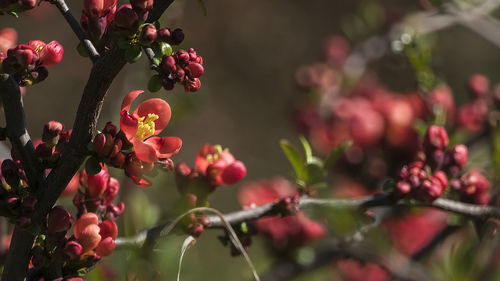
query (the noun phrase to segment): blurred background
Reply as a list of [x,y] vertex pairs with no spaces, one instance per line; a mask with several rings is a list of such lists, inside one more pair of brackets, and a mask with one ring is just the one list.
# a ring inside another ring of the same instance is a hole
[[[246,181],[281,175],[288,178],[291,169],[279,146],[280,139],[286,138],[297,144],[298,133],[291,122],[295,105],[303,93],[296,84],[294,76],[299,66],[324,60],[323,46],[325,38],[334,34],[347,35],[353,46],[370,36],[386,34],[390,22],[397,22],[407,14],[422,11],[422,3],[415,1],[287,1],[283,0],[261,1],[233,1],[229,0],[205,1],[208,13],[205,17],[198,2],[193,0],[178,0],[172,5],[160,20],[163,25],[182,28],[187,36],[181,48],[193,48],[203,57],[205,70],[200,91],[195,93],[184,93],[181,87],[148,95],[167,99],[173,110],[172,120],[166,130],[166,135],[180,137],[183,141],[181,152],[173,158],[175,163],[183,161],[191,165],[198,150],[207,142],[229,148],[236,158],[244,162],[248,172]],[[28,128],[32,138],[40,138],[44,123],[56,119],[70,128],[91,66],[89,59],[80,57],[76,51],[77,39],[56,9],[47,3],[19,17],[1,16],[0,27],[14,27],[19,33],[19,44],[36,39],[48,42],[56,40],[65,47],[63,62],[51,69],[47,81],[28,88],[24,100]],[[462,26],[454,25],[436,32],[433,40],[438,40],[432,62],[441,78],[449,84],[459,104],[466,94],[465,82],[471,73],[483,73],[495,83],[500,71],[500,48]],[[145,227],[150,227],[167,218],[169,208],[179,197],[170,173],[163,173],[156,177],[153,186],[148,188],[138,188],[119,171],[111,169],[111,173],[122,182],[121,200],[125,201],[127,209],[119,221],[120,236],[128,236]],[[251,273],[241,257],[231,257],[229,250],[216,240],[221,233],[217,230],[208,230],[186,254],[181,280],[251,280]],[[175,280],[183,237],[172,235],[164,239],[157,253],[158,258],[154,264],[134,258],[132,253],[117,251],[88,276],[87,280],[124,280],[124,273],[139,268],[153,268],[159,272],[158,280]],[[121,99],[131,90],[146,89],[151,74],[145,57],[136,63],[127,65],[114,82],[105,101],[98,126],[100,130],[108,120],[118,125]],[[390,51],[371,65],[388,89],[401,92],[416,89],[415,73],[405,57]],[[238,185],[220,187],[211,197],[211,206],[225,212],[240,209],[237,198]],[[273,267],[273,260],[268,253],[265,241],[256,239],[248,252],[260,273]],[[300,280],[336,280],[332,268],[327,266],[302,276]],[[382,15],[384,23],[359,25],[359,20],[368,15]],[[82,1],[67,1],[75,17],[79,18],[82,8]],[[465,1],[474,6],[478,1]]]

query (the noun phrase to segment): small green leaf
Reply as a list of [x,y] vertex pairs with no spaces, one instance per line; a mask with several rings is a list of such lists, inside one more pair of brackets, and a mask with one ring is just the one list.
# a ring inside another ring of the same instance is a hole
[[77,46],[77,50],[80,56],[84,57],[88,57],[89,56],[86,49],[85,48],[82,43],[79,43]]
[[159,91],[162,87],[162,84],[160,75],[155,75],[151,77],[148,83],[148,90],[151,92],[155,92]]
[[88,175],[94,175],[100,172],[101,170],[101,166],[99,162],[95,157],[92,156],[88,158],[85,165],[85,170]]
[[6,13],[17,18],[19,18],[19,17],[17,13],[12,11],[9,11]]
[[161,60],[159,58],[155,57],[152,59],[154,64],[157,66],[159,66],[161,64]]
[[299,151],[294,147],[286,140],[281,140],[280,143],[282,149],[285,155],[288,159],[292,166],[298,178],[301,179],[303,178],[304,170],[304,162],[301,156]]
[[323,167],[319,165],[314,163],[310,163],[305,166],[305,180],[308,186],[316,184],[323,181],[324,179],[324,172]]
[[300,136],[299,139],[303,147],[306,157],[306,163],[310,163],[311,158],[313,157],[312,154],[312,150],[310,145],[306,138],[304,136]]
[[353,142],[349,140],[350,141],[345,141],[341,143],[331,151],[330,155],[327,158],[324,163],[324,168],[325,170],[329,170],[345,153],[348,149],[352,146]]
[[161,42],[160,45],[161,53],[162,55],[166,55],[168,56],[172,55],[172,48],[170,44],[163,42]]
[[245,234],[249,233],[248,232],[248,224],[247,226],[246,222],[242,222],[240,225],[240,230]]
[[128,47],[125,52],[125,57],[128,63],[134,63],[138,61],[142,55],[142,50],[140,45],[132,45]]

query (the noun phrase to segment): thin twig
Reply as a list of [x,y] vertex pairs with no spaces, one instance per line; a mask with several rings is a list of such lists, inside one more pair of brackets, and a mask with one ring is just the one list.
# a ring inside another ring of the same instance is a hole
[[[474,218],[500,218],[500,208],[470,204],[440,198],[430,203],[426,203],[414,201],[393,201],[389,194],[378,194],[376,195],[352,199],[325,199],[303,198],[300,200],[299,207],[301,210],[317,208],[334,209],[366,209],[376,207],[392,206],[419,207],[430,207],[444,210]],[[229,213],[224,215],[225,220],[233,225],[253,220],[278,214],[278,210],[275,203],[270,203],[253,208]],[[161,237],[162,230],[170,226],[170,223],[164,223],[150,229],[144,230],[132,237],[124,238],[117,238],[116,243],[117,247],[140,247],[145,243],[154,243],[157,238]],[[213,216],[209,216],[210,224],[209,228],[222,228],[223,224],[219,217]]]
[[85,33],[80,26],[78,22],[74,17],[66,4],[64,0],[51,0],[50,2],[56,6],[67,22],[84,47],[86,51],[93,63],[96,63],[100,57],[100,56],[94,45],[92,43],[87,37]]

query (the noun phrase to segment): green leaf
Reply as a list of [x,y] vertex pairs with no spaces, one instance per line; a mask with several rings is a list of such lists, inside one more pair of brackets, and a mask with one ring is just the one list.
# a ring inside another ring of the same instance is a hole
[[204,16],[208,15],[207,14],[207,10],[204,0],[198,0],[199,3],[202,9]]
[[159,66],[161,64],[161,60],[159,58],[155,57],[152,59],[154,64],[157,66]]
[[17,18],[19,18],[19,17],[17,13],[13,11],[9,11],[6,13]]
[[77,50],[80,56],[84,57],[88,57],[89,56],[86,49],[85,48],[82,43],[79,43],[77,46]]
[[140,45],[132,45],[128,47],[125,52],[125,57],[128,63],[134,63],[138,61],[142,55],[142,50]]
[[170,44],[163,42],[161,42],[160,45],[161,53],[162,55],[166,55],[168,56],[172,55],[172,48]]
[[292,166],[298,178],[301,179],[303,178],[304,170],[304,162],[301,156],[299,151],[294,147],[286,140],[280,140],[280,145],[285,155],[288,159]]
[[85,165],[85,170],[88,175],[94,175],[100,172],[101,170],[101,166],[99,162],[95,157],[92,156],[88,158]]
[[306,157],[306,163],[310,163],[310,159],[311,160],[313,156],[312,155],[312,150],[310,145],[306,138],[304,136],[300,136],[299,139],[303,147]]
[[159,91],[162,87],[162,84],[160,75],[155,75],[151,77],[148,83],[148,90],[151,92],[155,92]]
[[312,164],[307,164],[305,167],[305,173],[304,177],[305,181],[308,186],[316,184],[322,182],[324,179],[324,172],[323,167],[315,163],[310,163]]
[[246,222],[242,222],[240,225],[240,230],[245,234],[249,233],[248,232],[248,224],[247,226]]
[[331,151],[330,155],[327,158],[324,163],[324,168],[325,170],[329,170],[345,153],[348,149],[352,146],[353,142],[349,140],[350,141],[345,141],[341,143]]

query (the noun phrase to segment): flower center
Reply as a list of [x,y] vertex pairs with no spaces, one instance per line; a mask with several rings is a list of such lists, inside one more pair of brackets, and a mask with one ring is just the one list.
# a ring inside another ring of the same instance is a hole
[[221,154],[223,150],[221,145],[215,145],[214,148],[216,151],[216,152],[212,154],[208,154],[206,157],[206,161],[207,160],[209,164],[211,164],[219,159],[220,155]]
[[155,125],[154,121],[158,119],[160,117],[159,116],[155,114],[149,113],[146,117],[142,117],[138,119],[138,129],[136,135],[136,137],[142,140],[154,135],[155,133]]

